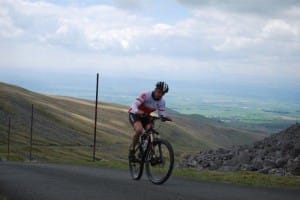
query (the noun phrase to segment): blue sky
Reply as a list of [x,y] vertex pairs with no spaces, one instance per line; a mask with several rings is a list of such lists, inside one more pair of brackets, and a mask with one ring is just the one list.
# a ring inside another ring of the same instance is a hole
[[160,79],[227,80],[232,82],[249,81],[255,82],[266,81],[272,84],[299,84],[300,76],[300,5],[299,1],[288,0],[284,1],[275,0],[257,1],[259,0],[245,1],[231,0],[227,1],[205,0],[154,0],[115,0],[111,1],[107,0],[99,1],[95,0],[81,1],[67,0],[59,1],[51,0],[47,1],[13,0],[0,0],[0,70],[15,72],[19,70],[38,71],[52,71],[64,73],[71,72],[100,72],[105,76],[135,77]]

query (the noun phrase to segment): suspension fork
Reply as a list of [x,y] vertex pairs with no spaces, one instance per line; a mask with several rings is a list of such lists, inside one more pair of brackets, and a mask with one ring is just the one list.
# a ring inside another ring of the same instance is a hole
[[[147,161],[147,157],[149,153],[151,141],[150,136],[151,135],[147,133],[143,133],[143,134],[140,138],[140,152],[142,153],[142,157],[141,158],[143,163]],[[142,140],[142,136],[145,136],[145,140],[149,141],[148,142],[146,147],[144,150],[144,145],[143,147],[145,141]]]
[[150,156],[150,152],[153,151],[153,144],[154,138],[152,133],[150,132],[149,131],[147,138],[148,142],[146,150],[144,153],[144,157],[146,162],[147,162],[152,158],[148,157]]
[[[153,146],[151,146],[154,151],[153,145],[154,139],[154,134],[156,134],[159,138],[159,133],[154,130],[153,131],[151,135],[150,134],[151,138],[151,145]],[[162,144],[158,143],[159,151],[159,159],[162,160],[162,150],[161,145]]]

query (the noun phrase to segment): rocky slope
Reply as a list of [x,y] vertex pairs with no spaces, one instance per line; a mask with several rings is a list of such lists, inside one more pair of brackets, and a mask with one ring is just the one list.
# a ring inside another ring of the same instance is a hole
[[286,175],[300,175],[300,124],[298,123],[285,130],[276,134],[271,135],[263,140],[256,142],[251,145],[246,145],[238,146],[226,149],[221,148],[216,150],[201,152],[196,155],[190,155],[185,157],[181,163],[182,166],[196,168],[200,170],[210,170],[233,171],[243,170],[244,171],[256,171],[267,174]]

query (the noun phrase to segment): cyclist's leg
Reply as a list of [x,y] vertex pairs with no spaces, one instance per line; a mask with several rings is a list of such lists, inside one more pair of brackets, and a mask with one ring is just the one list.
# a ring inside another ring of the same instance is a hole
[[142,121],[143,126],[145,130],[148,130],[153,127],[153,123],[151,122],[151,118],[152,117],[148,116]]
[[135,132],[134,131],[134,136],[133,136],[131,145],[130,146],[130,150],[134,150],[134,148],[143,130],[143,126],[142,122],[140,118],[134,114],[130,113],[129,116],[129,120],[133,127]]
[[132,141],[132,145],[131,143],[130,149],[133,150],[137,143],[140,136],[143,131],[143,126],[141,122],[142,121],[136,121],[133,125],[135,131]]
[[145,125],[145,130],[150,130],[148,129],[152,128],[152,123],[149,123]]

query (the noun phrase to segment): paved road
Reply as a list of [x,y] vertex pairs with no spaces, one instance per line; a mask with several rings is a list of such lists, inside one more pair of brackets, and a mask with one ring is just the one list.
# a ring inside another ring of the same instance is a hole
[[138,182],[131,180],[127,171],[117,170],[103,168],[50,164],[43,164],[37,163],[33,164],[27,163],[0,162],[0,192],[10,199],[23,200],[44,200],[53,199],[58,200],[62,199],[83,200],[97,199],[106,200],[122,199],[137,200],[152,200],[163,199],[178,200],[185,199],[214,200],[218,199],[225,200],[233,200],[237,199],[248,200],[280,200],[299,199],[300,195],[300,190],[286,189],[271,189],[251,187],[201,181],[197,181],[179,178],[172,178],[164,185],[160,186],[156,186],[144,179]]

